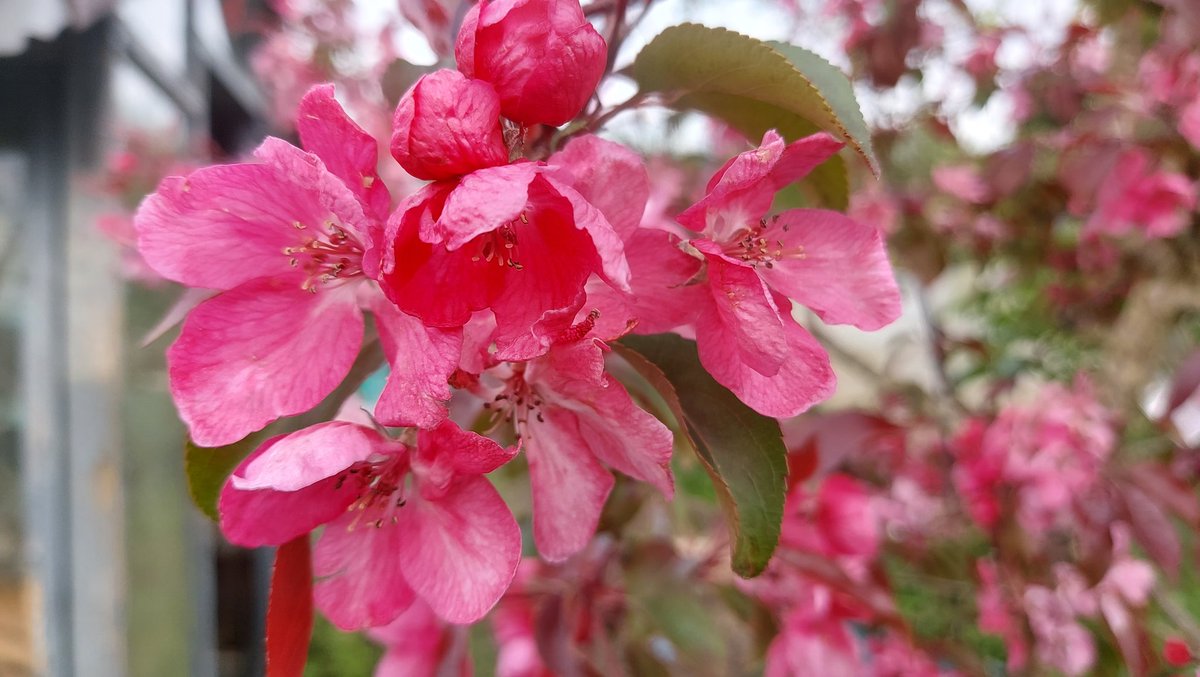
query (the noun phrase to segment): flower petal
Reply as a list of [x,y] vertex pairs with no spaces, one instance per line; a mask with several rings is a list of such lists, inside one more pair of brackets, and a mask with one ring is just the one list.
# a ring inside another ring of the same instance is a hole
[[481,169],[464,176],[449,195],[440,216],[434,223],[422,224],[420,236],[423,241],[433,244],[441,244],[451,250],[457,249],[478,236],[495,230],[506,224],[517,220],[528,207],[528,193],[530,184],[538,174],[539,166],[529,161]]
[[462,347],[462,330],[427,328],[417,317],[401,312],[377,292],[371,295],[369,303],[391,370],[375,408],[375,416],[383,425],[429,427],[434,426],[447,417],[446,403],[452,395],[448,380],[457,367]]
[[697,321],[697,332],[703,324],[708,334],[719,339],[722,344],[721,354],[766,376],[776,374],[787,355],[787,341],[784,330],[785,318],[756,270],[726,257],[714,243],[706,240],[693,240],[692,245],[704,254],[707,261],[708,288],[713,302]]
[[549,175],[570,186],[585,200],[600,211],[613,229],[624,239],[628,239],[640,225],[650,193],[647,171],[639,156],[625,146],[588,134],[572,138],[564,148],[548,159]]
[[[373,452],[373,442],[355,432],[357,426],[331,422],[289,435],[278,436],[268,440],[241,462],[222,488],[218,504],[222,532],[230,542],[246,547],[282,544],[339,517],[354,500],[360,488],[352,483],[341,483],[335,475]],[[294,453],[297,463],[287,463]]]
[[529,434],[524,439],[524,446],[528,459],[533,502],[533,521],[535,542],[542,559],[553,562],[562,561],[584,548],[595,533],[603,506],[614,483],[612,475],[599,464],[590,452],[575,414],[563,408],[550,407],[543,410],[544,423],[530,422]]
[[729,335],[731,329],[716,317],[716,310],[703,313],[696,323],[696,337],[700,360],[715,380],[731,390],[746,404],[763,415],[781,418],[795,416],[832,395],[836,386],[836,379],[826,352],[808,332],[788,317],[783,323],[783,334],[786,344],[785,358],[774,374],[765,376],[743,360],[743,354],[737,350],[737,339]]
[[404,169],[417,178],[429,180],[441,180],[463,175],[477,169],[507,164],[509,157],[500,122],[500,104],[498,94],[484,81],[468,79],[456,70],[441,69],[421,77],[402,97],[395,112],[391,142],[392,154]]
[[385,221],[390,207],[390,195],[378,172],[378,145],[375,139],[352,120],[334,97],[334,87],[331,83],[312,87],[300,101],[296,116],[296,128],[304,148],[321,159],[327,170],[342,180],[349,190],[356,195],[371,216],[381,223]]
[[673,436],[670,430],[652,415],[635,405],[624,386],[606,373],[602,343],[592,339],[585,340],[552,349],[545,359],[530,364],[527,374],[529,380],[548,387],[556,394],[555,404],[575,414],[579,432],[587,450],[609,466],[629,476],[651,483],[669,498],[673,495],[673,481],[669,464],[673,446]]
[[767,213],[777,191],[789,184],[802,178],[838,151],[843,144],[825,133],[815,134],[785,146],[782,138],[773,130],[768,130],[760,147],[736,156],[716,173],[709,183],[706,196],[678,217],[679,223],[719,241],[724,241],[739,229],[758,219]]
[[770,268],[759,269],[769,286],[814,311],[823,321],[833,324],[850,324],[865,330],[879,329],[900,317],[901,298],[881,234],[876,228],[859,223],[839,213],[825,210],[798,209],[784,212],[772,230],[786,250],[802,250],[802,256],[781,258]]
[[301,413],[314,407],[338,385],[348,372],[362,341],[363,320],[350,287],[325,288],[315,294],[301,290],[298,281],[260,280],[246,284],[201,303],[190,313],[176,342],[167,351],[171,393],[196,445],[211,447],[232,443],[278,418]]
[[504,501],[486,479],[475,476],[465,478],[452,485],[447,493],[437,500],[414,499],[402,511],[403,516],[397,526],[400,533],[399,560],[403,562],[403,573],[410,586],[445,620],[455,623],[469,623],[479,620],[493,607],[507,589],[515,574],[520,557],[521,540],[520,529]]
[[374,521],[381,516],[369,511],[352,511],[327,526],[316,546],[313,556],[314,575],[318,580],[314,588],[314,600],[324,615],[336,626],[347,631],[386,625],[395,619],[411,605],[416,597],[402,574],[401,542],[404,537],[398,525],[386,520],[377,528]]

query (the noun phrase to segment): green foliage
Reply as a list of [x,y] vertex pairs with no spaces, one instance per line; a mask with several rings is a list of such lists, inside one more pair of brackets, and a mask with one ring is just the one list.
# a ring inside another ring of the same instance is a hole
[[787,462],[778,422],[755,412],[712,378],[700,363],[695,343],[670,333],[650,336],[628,336],[615,346],[618,352],[662,394],[709,474],[732,533],[732,568],[742,577],[755,577],[765,568],[778,542],[786,489]]
[[363,633],[346,633],[339,630],[318,614],[315,619],[313,635],[304,672],[305,677],[370,677],[383,653],[383,648],[369,641]]
[[[730,31],[693,24],[684,24],[666,29],[641,51],[633,66],[633,75],[643,93],[661,93],[674,108],[696,110],[720,119],[756,142],[767,129],[776,129],[790,141],[822,129],[842,139],[862,157],[874,173],[879,169],[871,146],[870,135],[847,77],[820,56],[796,46],[762,41]],[[837,156],[816,169],[807,180],[825,205],[844,210],[849,191],[844,160]]]

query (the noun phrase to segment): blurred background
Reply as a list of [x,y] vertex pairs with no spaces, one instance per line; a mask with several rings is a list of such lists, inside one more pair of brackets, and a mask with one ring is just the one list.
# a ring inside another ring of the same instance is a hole
[[[182,450],[185,434],[167,393],[164,356],[180,311],[195,301],[145,267],[135,252],[132,211],[162,177],[249,153],[267,133],[290,138],[294,105],[310,84],[331,80],[360,124],[385,140],[394,101],[421,74],[451,52],[454,16],[401,0],[0,0],[0,451],[0,675],[260,675],[269,554],[230,548],[189,499]],[[886,231],[906,295],[906,315],[894,327],[873,335],[823,328],[839,374],[840,389],[826,410],[941,417],[992,411],[998,394],[1091,373],[1101,400],[1120,414],[1133,459],[1161,459],[1184,503],[1195,500],[1195,448],[1200,442],[1200,394],[1184,366],[1200,340],[1200,287],[1196,287],[1195,182],[1200,172],[1200,58],[1193,45],[1200,7],[1194,0],[710,0],[645,2],[616,62],[619,70],[663,27],[688,20],[806,46],[850,73],[884,167],[882,181],[852,170],[850,212]],[[659,159],[681,186],[690,186],[746,143],[701,116],[655,108],[616,116],[607,134]],[[380,648],[319,626],[309,674],[369,674]],[[1200,586],[1186,574],[1158,604],[1167,624],[1195,632]],[[952,627],[957,609],[939,615],[937,592],[915,585],[905,610],[935,608],[924,628]],[[1188,570],[1193,544],[1187,535],[1183,547],[1138,550],[1163,567]],[[1131,215],[1108,203],[1123,186],[1149,178],[1136,201],[1156,207]],[[1003,651],[981,640],[976,647],[986,674],[1004,674]],[[618,104],[636,88],[616,77],[598,93],[603,104]],[[404,195],[417,184],[392,166],[393,195]],[[1137,164],[1143,172],[1105,184],[1115,166]],[[1172,514],[1166,529],[1186,528],[1188,515]],[[677,186],[669,200],[687,204],[687,190]],[[1094,233],[1127,237],[1115,244]]]

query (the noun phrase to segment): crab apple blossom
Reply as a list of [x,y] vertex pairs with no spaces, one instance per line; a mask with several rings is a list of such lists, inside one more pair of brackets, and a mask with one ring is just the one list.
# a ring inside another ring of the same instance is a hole
[[468,76],[490,83],[499,94],[503,116],[523,125],[545,124],[559,126],[576,117],[593,94],[605,70],[607,59],[607,44],[587,20],[578,0],[483,0],[467,13],[457,39],[455,53],[459,70]]
[[1099,204],[1085,226],[1085,233],[1091,235],[1120,235],[1132,232],[1139,232],[1148,238],[1162,238],[1176,236],[1188,226],[1197,204],[1197,188],[1194,182],[1184,175],[1153,168],[1149,151],[1135,147],[1122,153],[1116,163],[1099,188]]
[[791,299],[811,309],[825,322],[835,324],[847,323],[866,330],[878,329],[896,319],[900,311],[900,297],[879,231],[831,210],[793,209],[767,218],[776,191],[803,177],[839,150],[842,144],[826,134],[817,134],[786,145],[778,133],[768,131],[760,147],[733,158],[711,178],[705,197],[678,216],[679,223],[701,234],[688,243],[705,261],[709,294],[694,323],[701,361],[713,376],[761,414],[779,417],[794,416],[832,393],[835,378],[824,350],[791,316]]
[[[342,381],[358,353],[364,329],[362,306],[384,309],[377,317],[385,335],[403,337],[417,350],[454,341],[454,332],[426,328],[380,305],[381,294],[362,270],[391,200],[376,171],[377,143],[348,117],[334,99],[331,85],[313,88],[302,100],[296,123],[307,152],[270,137],[254,152],[257,162],[206,167],[183,177],[169,177],[144,201],[135,218],[139,248],[148,265],[165,278],[187,285],[221,292],[192,309],[168,355],[171,392],[195,443],[206,447],[232,443],[276,419],[312,409]],[[411,370],[399,370],[388,391],[418,391],[410,400],[389,396],[384,423],[432,425],[445,416],[435,402],[450,395],[444,381],[446,374],[416,375],[417,384],[399,383]],[[428,397],[421,397],[422,383],[429,384]]]
[[[655,417],[638,407],[622,385],[605,372],[605,344],[587,336],[555,344],[547,354],[529,362],[499,365],[486,375],[500,386],[484,392],[496,423],[512,424],[529,463],[534,515],[534,540],[543,559],[559,562],[581,550],[591,539],[615,479],[606,466],[653,485],[668,498],[674,496],[673,481],[669,463],[673,445],[672,432]],[[576,328],[577,334],[591,327]]]
[[386,240],[389,244],[380,261],[380,283],[388,298],[402,310],[435,327],[452,328],[464,326],[475,311],[490,310],[496,319],[495,339],[500,359],[521,360],[543,353],[550,344],[539,324],[547,314],[578,311],[584,301],[584,284],[593,273],[619,288],[628,289],[629,270],[621,240],[602,213],[574,189],[549,173],[544,163],[520,162],[476,171],[459,179],[430,184],[400,205],[388,224]]
[[314,552],[315,600],[325,615],[343,630],[383,625],[393,621],[419,597],[442,619],[456,624],[477,621],[496,603],[514,577],[520,554],[520,530],[500,495],[482,475],[510,460],[514,452],[482,436],[464,431],[448,420],[418,433],[414,446],[390,439],[371,428],[344,422],[324,423],[266,441],[236,468],[222,490],[219,505],[222,531],[231,542],[248,547],[275,545],[325,526]]
[[509,158],[500,123],[500,101],[494,90],[485,82],[469,79],[454,70],[442,69],[421,77],[402,97],[395,111],[391,149],[393,155],[402,167],[415,177],[428,180],[446,179],[465,174],[477,169],[507,164]]

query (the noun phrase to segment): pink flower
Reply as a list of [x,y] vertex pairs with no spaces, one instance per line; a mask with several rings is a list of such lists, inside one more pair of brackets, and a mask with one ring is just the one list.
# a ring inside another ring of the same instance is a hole
[[1040,660],[1072,677],[1086,673],[1096,661],[1096,651],[1093,638],[1086,628],[1077,621],[1075,612],[1067,596],[1058,591],[1035,585],[1027,588],[1024,595],[1024,607],[1036,640],[1035,650]]
[[807,494],[801,485],[797,485],[788,496],[780,541],[781,546],[798,549],[825,557],[843,557],[868,561],[876,556],[880,543],[880,517],[871,497],[862,483],[849,476],[835,473],[824,478],[815,497]]
[[969,165],[939,166],[932,171],[932,178],[936,187],[942,191],[968,203],[975,204],[984,204],[990,200],[992,191],[988,185],[973,166]]
[[395,112],[391,145],[392,154],[403,168],[415,177],[428,180],[440,180],[462,175],[478,169],[507,164],[509,155],[505,145],[499,119],[500,103],[495,91],[485,82],[468,79],[456,71],[442,69],[421,77],[402,97]]
[[997,635],[1003,639],[1007,648],[1007,668],[1014,673],[1024,669],[1028,661],[1028,647],[1023,630],[1010,605],[1000,584],[997,566],[993,561],[981,559],[977,561],[976,565],[980,580],[980,586],[976,600],[979,616],[979,628],[985,632]]
[[559,126],[574,118],[592,95],[606,68],[607,50],[605,42],[587,20],[578,0],[483,0],[468,12],[461,27],[455,49],[459,70],[468,76],[489,82],[500,95],[502,115],[523,125],[543,124]]
[[822,586],[812,586],[800,596],[799,605],[783,618],[779,633],[770,644],[766,657],[765,677],[790,677],[795,675],[816,674],[831,677],[859,677],[867,671],[859,658],[857,643],[843,619],[838,617],[833,608],[831,596],[828,590]]
[[967,498],[972,517],[984,527],[993,527],[1000,516],[1002,495],[1015,491],[1016,520],[1026,534],[1037,539],[1070,520],[1072,502],[1083,499],[1097,485],[1104,462],[1115,448],[1115,436],[1108,411],[1097,402],[1087,382],[1080,379],[1072,390],[1055,383],[1045,386],[1031,405],[1006,407],[989,427],[977,422],[969,423],[955,445],[959,460],[954,471],[954,479],[959,490]]
[[388,297],[403,311],[421,318],[429,326],[449,328],[463,327],[477,310],[490,310],[495,317],[498,360],[525,360],[545,351],[550,343],[541,322],[551,314],[573,315],[584,303],[583,285],[593,272],[618,288],[628,288],[629,270],[621,240],[603,214],[574,189],[551,174],[543,163],[521,162],[474,171],[458,180],[430,184],[402,204],[389,222],[385,241],[389,243],[382,255],[380,283]]
[[733,158],[710,180],[706,196],[679,216],[680,223],[704,235],[689,242],[706,263],[708,295],[697,309],[695,332],[701,361],[713,377],[762,414],[782,418],[796,415],[833,392],[835,378],[824,350],[791,316],[791,299],[808,307],[827,323],[848,323],[869,331],[892,322],[900,313],[900,298],[879,230],[828,210],[795,209],[765,219],[776,191],[801,178],[836,152],[842,145],[827,134],[817,134],[788,145],[773,130],[765,135],[761,147]]
[[419,431],[415,447],[389,439],[370,428],[343,422],[324,423],[266,441],[237,467],[222,489],[219,506],[222,530],[231,542],[248,547],[276,545],[326,525],[314,552],[315,596],[317,604],[332,622],[344,629],[380,626],[393,621],[419,597],[443,619],[457,624],[477,621],[496,603],[514,577],[520,554],[520,530],[500,495],[482,475],[507,462],[515,452],[445,420],[435,428]]
[[[178,283],[222,292],[193,308],[168,355],[171,392],[195,443],[206,447],[231,443],[281,417],[301,413],[315,406],[343,380],[358,353],[364,327],[361,306],[371,306],[382,297],[363,272],[364,259],[387,211],[390,198],[375,170],[377,143],[348,118],[334,99],[331,85],[311,89],[302,102],[297,126],[308,153],[270,137],[254,152],[257,162],[202,168],[185,177],[169,177],[141,205],[135,220],[140,253],[157,273]],[[444,372],[418,375],[432,390],[415,399],[416,409],[385,405],[380,417],[390,425],[433,425],[446,415],[438,402],[450,395],[444,379],[453,371],[453,361],[440,365]],[[422,328],[414,319],[375,304],[381,333],[405,338],[404,352],[455,342],[455,333]],[[421,388],[394,377],[388,390]]]
[[438,675],[468,677],[472,674],[471,664],[466,635],[438,618],[429,605],[417,599],[391,623],[369,631],[368,636],[385,647],[385,652],[374,672],[375,677],[422,677]]
[[576,190],[602,213],[622,240],[630,272],[628,291],[615,288],[594,275],[586,284],[587,301],[579,313],[599,312],[592,334],[605,339],[613,339],[631,331],[648,334],[667,332],[690,322],[703,293],[700,287],[687,284],[701,269],[701,262],[681,250],[679,236],[654,226],[658,212],[649,213],[650,184],[646,169],[640,158],[626,147],[591,135],[576,137],[548,160],[548,172]]
[[670,430],[653,416],[637,406],[622,385],[605,372],[604,356],[608,348],[596,339],[586,338],[559,342],[546,355],[526,363],[501,365],[487,375],[500,381],[500,387],[487,392],[496,421],[511,422],[529,462],[534,514],[534,538],[543,560],[559,562],[581,550],[594,535],[604,503],[615,481],[607,467],[652,484],[669,499],[674,493],[669,462],[674,442]]
[[1180,112],[1178,126],[1180,132],[1189,143],[1196,149],[1200,149],[1200,96],[1197,99],[1184,107]]
[[1117,235],[1139,231],[1148,238],[1162,238],[1176,236],[1188,226],[1197,203],[1196,185],[1184,175],[1151,168],[1149,152],[1137,147],[1125,151],[1098,191],[1099,198],[1096,210],[1085,225],[1084,235],[1108,234]]

